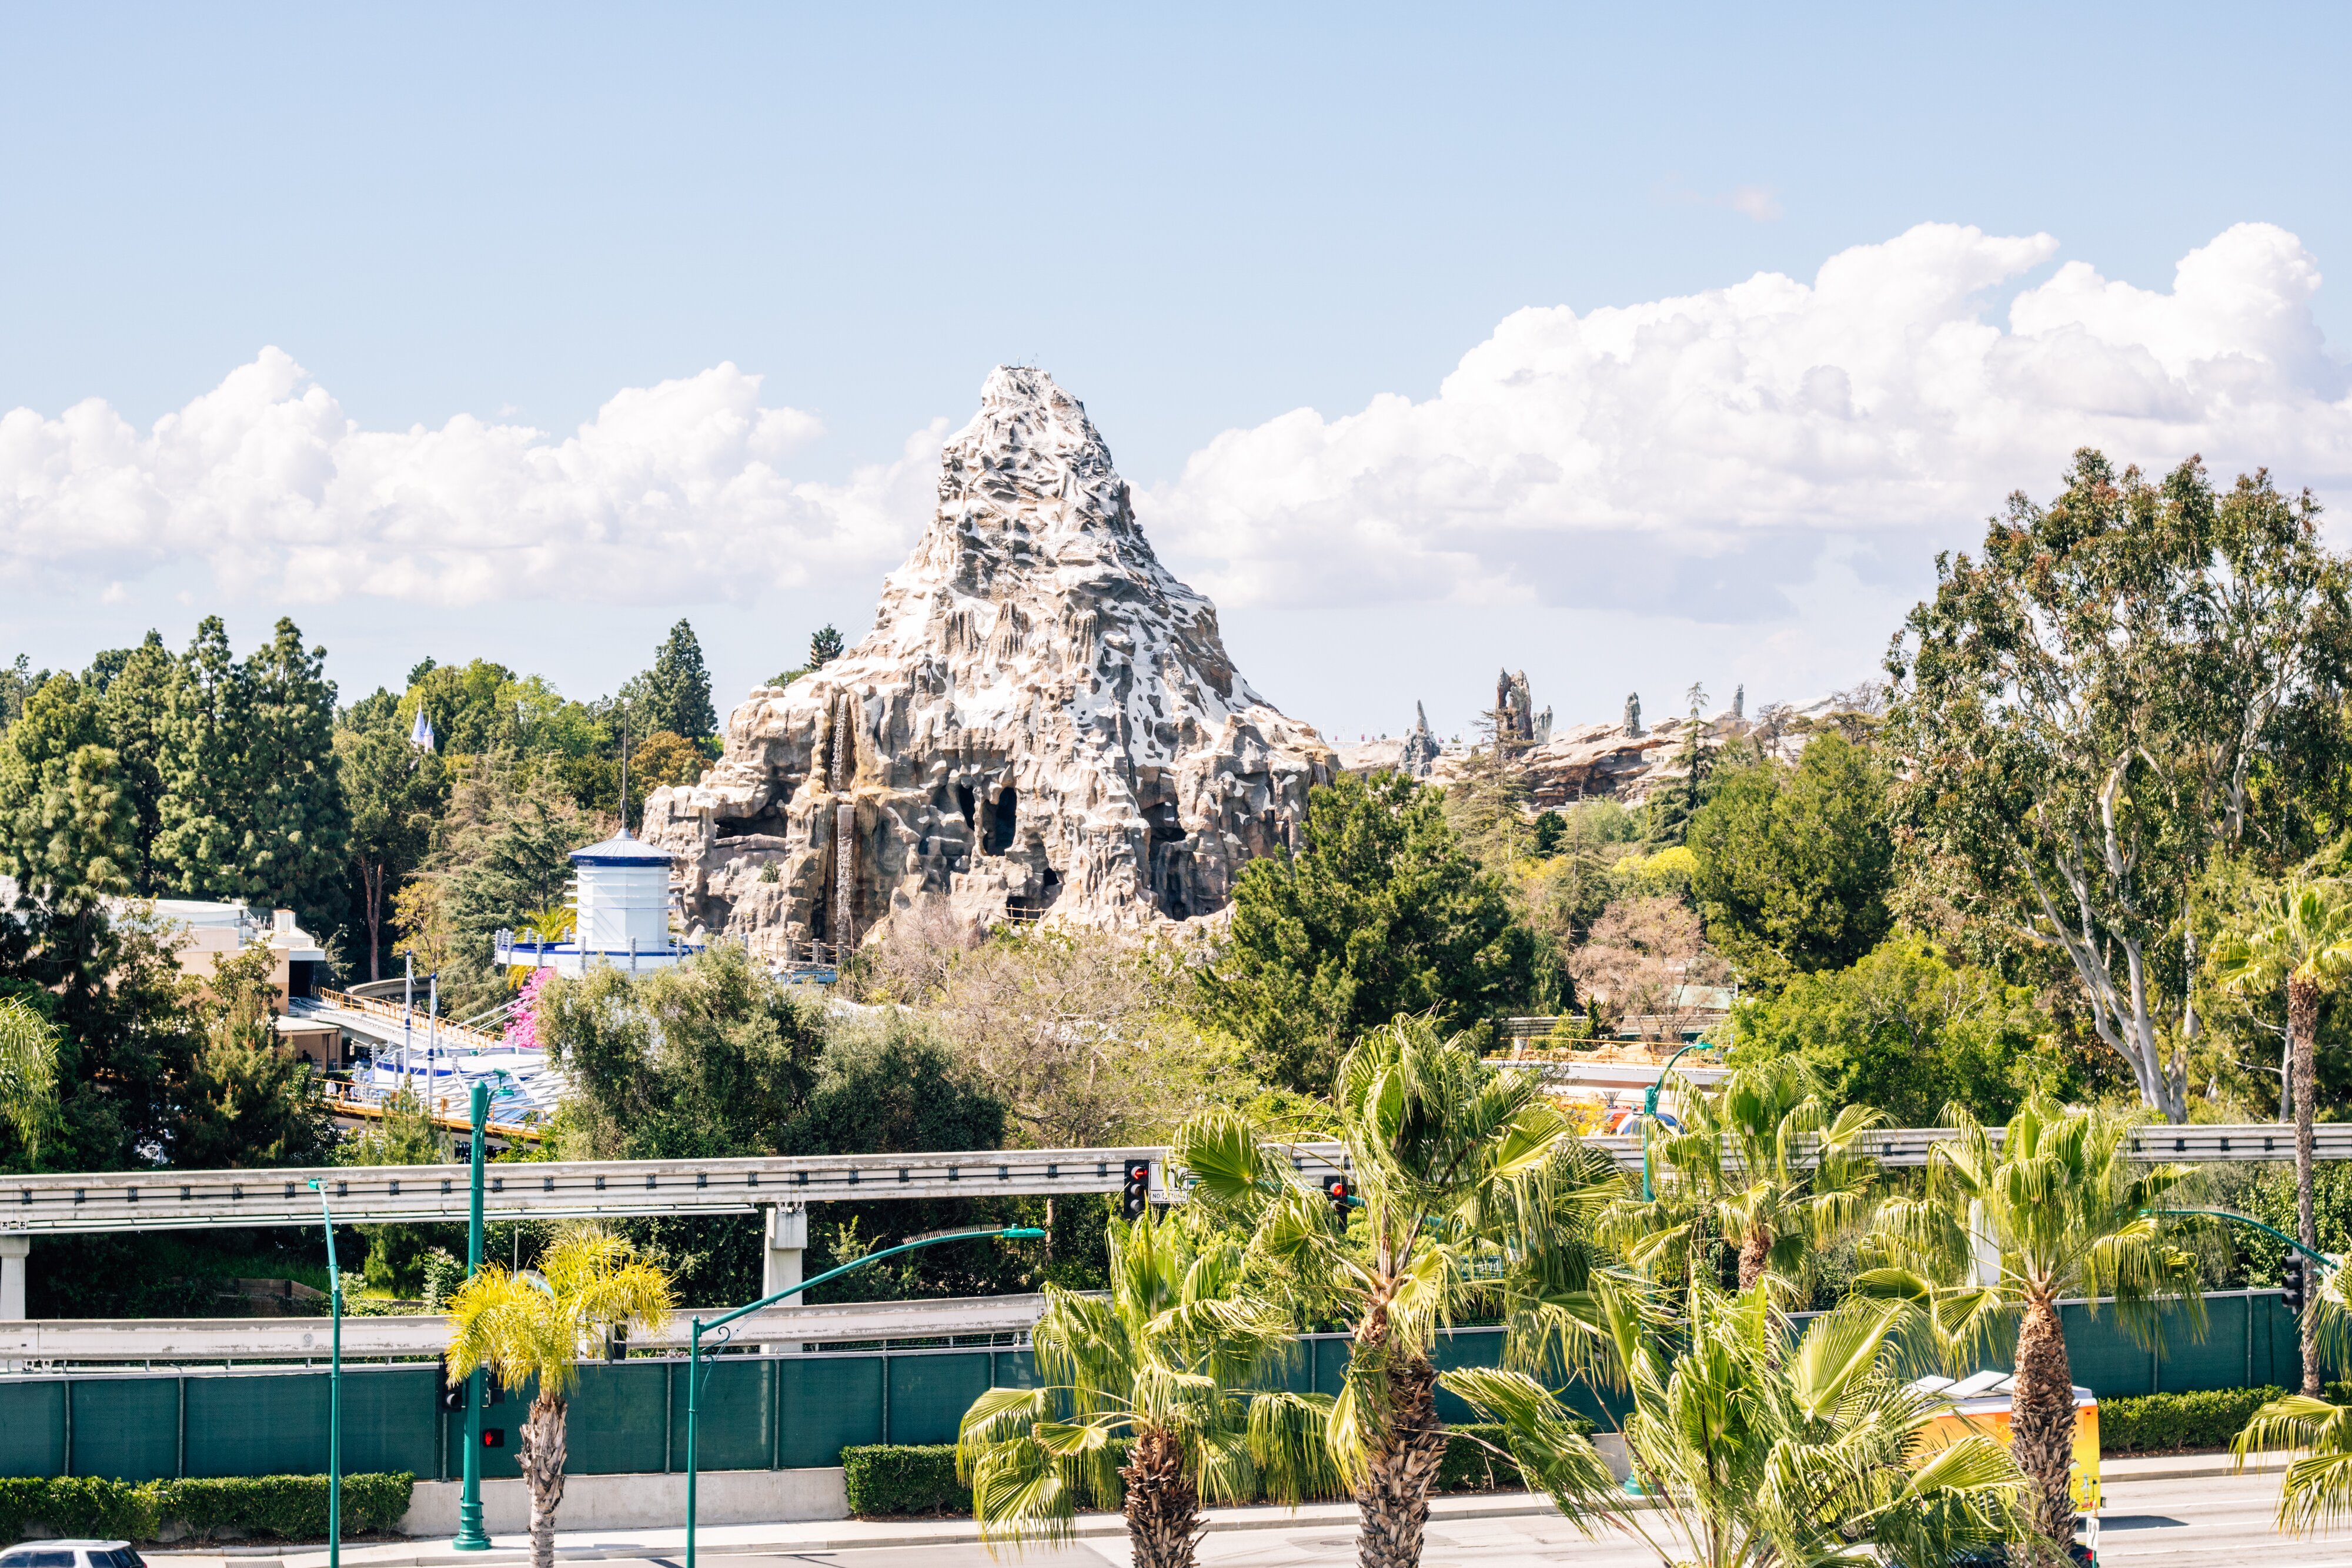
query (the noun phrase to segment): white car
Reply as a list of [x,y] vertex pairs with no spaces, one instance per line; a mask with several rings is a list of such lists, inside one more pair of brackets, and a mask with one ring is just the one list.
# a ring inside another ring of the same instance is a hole
[[59,1540],[19,1544],[0,1554],[0,1568],[146,1568],[142,1560],[127,1541]]

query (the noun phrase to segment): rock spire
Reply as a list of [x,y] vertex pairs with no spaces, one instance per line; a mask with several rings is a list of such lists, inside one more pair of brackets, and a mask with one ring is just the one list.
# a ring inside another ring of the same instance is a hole
[[1211,603],[1160,564],[1136,521],[1129,488],[1082,406],[1037,368],[1000,366],[986,379],[979,413],[943,449],[935,517],[907,562],[885,580],[872,630],[855,647],[785,688],[758,688],[730,715],[722,758],[698,784],[658,790],[646,807],[646,837],[680,856],[688,923],[740,936],[773,956],[803,941],[852,942],[920,897],[941,896],[976,923],[1011,916],[1112,925],[1188,919],[1222,910],[1244,862],[1297,844],[1308,788],[1334,776],[1335,755],[1310,727],[1279,713],[1233,668]]

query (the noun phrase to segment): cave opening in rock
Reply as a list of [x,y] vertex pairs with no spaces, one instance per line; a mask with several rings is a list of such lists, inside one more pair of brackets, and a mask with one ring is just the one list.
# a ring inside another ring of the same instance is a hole
[[967,829],[971,829],[974,823],[976,809],[976,799],[973,791],[969,784],[959,782],[955,787],[956,802]]
[[1016,836],[1018,805],[1017,789],[1009,784],[1003,787],[993,802],[989,821],[988,853],[1002,854],[1011,851]]

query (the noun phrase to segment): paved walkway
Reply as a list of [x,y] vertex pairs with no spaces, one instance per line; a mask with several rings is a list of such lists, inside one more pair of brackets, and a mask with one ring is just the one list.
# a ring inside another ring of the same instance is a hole
[[[980,1539],[971,1520],[896,1519],[709,1526],[698,1531],[698,1555],[715,1559],[972,1546]],[[341,1555],[348,1568],[488,1568],[528,1561],[528,1541],[522,1535],[499,1535],[488,1552],[457,1552],[446,1540],[350,1543]],[[646,1558],[682,1564],[685,1539],[682,1528],[558,1531],[556,1555],[567,1563]],[[1351,1536],[1358,1517],[1351,1502],[1309,1504],[1295,1510],[1273,1506],[1211,1510],[1206,1516],[1212,1535],[1253,1531],[1318,1531]],[[216,1547],[182,1552],[161,1549],[142,1554],[153,1568],[326,1568],[324,1545],[285,1547]],[[2101,1471],[2107,1487],[2130,1486],[2136,1494],[2145,1483],[2225,1477],[2235,1473],[2228,1454],[2105,1459]],[[1433,1524],[1558,1517],[1550,1500],[1539,1493],[1450,1495],[1432,1500]],[[1078,1516],[1076,1540],[1110,1544],[1123,1561],[1124,1523],[1119,1514],[1094,1513]],[[2246,1467],[2251,1477],[2284,1468],[2283,1458]],[[1049,1563],[1063,1554],[1031,1550],[1029,1560]],[[1102,1552],[1080,1553],[1089,1563],[1100,1562]]]

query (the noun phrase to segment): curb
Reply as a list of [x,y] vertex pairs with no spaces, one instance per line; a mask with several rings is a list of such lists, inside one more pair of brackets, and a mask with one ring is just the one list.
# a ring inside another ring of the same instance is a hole
[[[942,1521],[933,1529],[901,1533],[806,1537],[779,1534],[764,1540],[705,1540],[698,1543],[698,1556],[772,1555],[979,1544],[979,1531],[967,1521]],[[458,1552],[437,1541],[404,1550],[399,1543],[347,1546],[342,1556],[352,1568],[505,1568],[530,1562],[528,1547],[496,1547],[486,1552]],[[227,1547],[188,1552],[160,1551],[142,1553],[156,1568],[191,1568],[215,1563],[239,1568],[324,1568],[324,1548],[321,1544],[293,1548]],[[1290,1510],[1273,1507],[1212,1511],[1204,1521],[1207,1533],[1279,1530],[1322,1524],[1351,1526],[1357,1515],[1350,1503],[1323,1503]],[[2103,1484],[2109,1488],[2143,1482],[2279,1474],[2284,1462],[2234,1467],[2226,1454],[2189,1454],[2170,1462],[2122,1473],[2103,1471]],[[1477,1499],[1433,1499],[1432,1521],[1541,1517],[1557,1512],[1549,1497],[1535,1493],[1499,1493]],[[584,1563],[679,1556],[682,1543],[647,1542],[556,1547],[557,1562]],[[1072,1531],[1073,1540],[1121,1539],[1127,1529],[1119,1515],[1082,1515]],[[712,1527],[733,1531],[744,1526]]]

